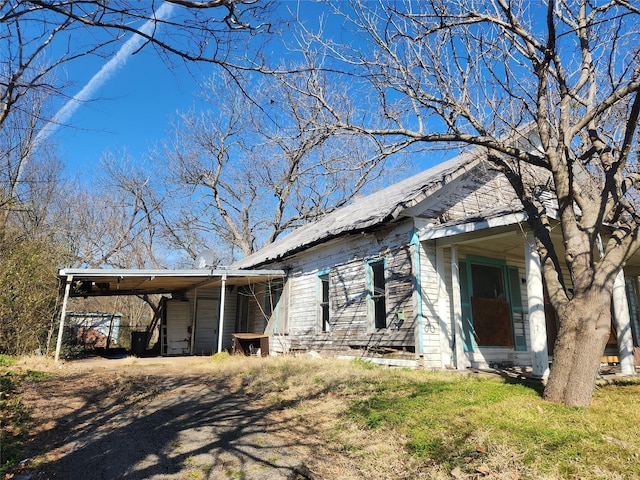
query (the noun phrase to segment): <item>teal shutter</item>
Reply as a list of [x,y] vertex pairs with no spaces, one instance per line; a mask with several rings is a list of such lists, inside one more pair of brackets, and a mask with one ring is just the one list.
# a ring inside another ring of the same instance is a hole
[[464,352],[474,351],[474,332],[471,314],[471,301],[469,289],[469,277],[467,267],[467,261],[463,260],[459,260],[459,272],[460,292],[462,312],[462,329]]
[[526,351],[527,349],[522,301],[518,268],[512,266],[508,266],[507,271],[510,294],[513,331],[516,351]]

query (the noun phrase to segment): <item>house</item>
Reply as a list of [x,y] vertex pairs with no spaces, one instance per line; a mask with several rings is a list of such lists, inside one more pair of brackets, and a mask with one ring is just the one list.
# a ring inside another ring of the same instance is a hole
[[[167,270],[60,270],[60,278],[66,287],[64,306],[69,296],[160,293],[167,295],[160,310],[162,354],[202,354],[235,349],[282,355],[314,351],[324,356],[357,357],[382,364],[437,369],[511,365],[531,368],[534,376],[546,377],[556,335],[556,317],[546,298],[538,255],[521,205],[507,180],[487,162],[482,149],[474,149],[350,204],[292,232],[225,269]],[[638,304],[640,258],[632,258],[616,282],[613,294],[615,329],[603,360],[620,362],[623,373],[634,373],[633,352],[640,335]],[[549,210],[553,214],[553,196],[543,191]]]
[[[497,364],[531,367],[534,376],[546,377],[557,330],[554,310],[546,299],[539,258],[521,205],[508,181],[487,162],[480,148],[472,150],[344,207],[285,236],[232,266],[238,269],[277,269],[285,271],[287,276],[269,283],[259,297],[246,295],[245,306],[239,309],[236,330],[268,333],[271,340],[271,352],[284,353],[314,350],[324,355],[358,357],[389,365],[421,366],[429,369],[483,367]],[[616,330],[620,335],[611,337],[605,359],[620,362],[623,373],[634,374],[633,344],[637,345],[640,332],[637,303],[639,260],[629,263],[626,279],[619,275],[613,298]],[[553,209],[553,195],[548,196],[549,211]],[[264,301],[261,308],[251,307],[252,303]]]

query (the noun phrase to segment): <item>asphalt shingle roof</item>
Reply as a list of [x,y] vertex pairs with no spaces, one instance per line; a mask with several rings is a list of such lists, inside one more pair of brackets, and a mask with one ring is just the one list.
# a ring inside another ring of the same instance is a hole
[[313,222],[299,228],[257,251],[253,254],[233,264],[231,268],[254,268],[267,262],[279,260],[285,256],[295,253],[341,235],[366,230],[384,222],[392,221],[400,217],[403,211],[427,198],[431,193],[476,165],[483,157],[484,149],[474,148],[464,153],[404,180],[364,197],[360,197],[349,204]]

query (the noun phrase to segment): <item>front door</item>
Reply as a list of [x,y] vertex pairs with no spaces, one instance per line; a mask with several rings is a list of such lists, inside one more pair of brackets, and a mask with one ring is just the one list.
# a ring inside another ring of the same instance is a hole
[[460,282],[463,319],[463,338],[465,351],[473,351],[481,347],[506,347],[521,351],[526,350],[525,330],[519,276],[517,267],[507,265],[503,260],[469,256],[460,261]]

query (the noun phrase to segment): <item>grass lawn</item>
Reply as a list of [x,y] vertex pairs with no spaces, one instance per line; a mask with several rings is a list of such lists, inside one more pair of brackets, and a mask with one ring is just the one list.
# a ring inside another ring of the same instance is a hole
[[[338,361],[314,359],[276,358],[263,359],[215,356],[204,360],[201,370],[227,384],[237,384],[248,397],[280,408],[283,414],[296,416],[310,426],[336,456],[325,469],[325,478],[365,478],[552,479],[640,479],[640,384],[628,382],[597,388],[591,406],[585,410],[544,402],[540,397],[541,385],[506,383],[498,376],[388,369],[359,361]],[[19,455],[20,432],[28,426],[29,419],[13,389],[14,382],[33,381],[34,373],[27,377],[14,375],[6,363],[0,366],[0,377],[4,378],[0,407],[3,417],[0,436],[6,446],[0,469],[1,474],[10,472]]]
[[596,390],[591,407],[587,409],[570,408],[541,401],[539,388],[507,383],[488,378],[454,378],[422,373],[414,373],[380,381],[376,393],[364,399],[354,401],[347,411],[351,420],[370,430],[390,430],[406,439],[405,446],[407,454],[420,464],[431,465],[460,478],[474,474],[499,478],[636,479],[640,477],[640,385],[610,385]]
[[509,384],[497,376],[436,373],[385,368],[359,361],[297,361],[293,359],[275,359],[267,364],[259,364],[240,373],[249,387],[269,395],[272,401],[296,401],[304,418],[335,419],[323,433],[332,444],[360,462],[359,469],[372,478],[476,478],[535,479],[640,479],[640,384],[628,382],[596,388],[592,404],[588,409],[570,408],[541,400],[542,384]]

